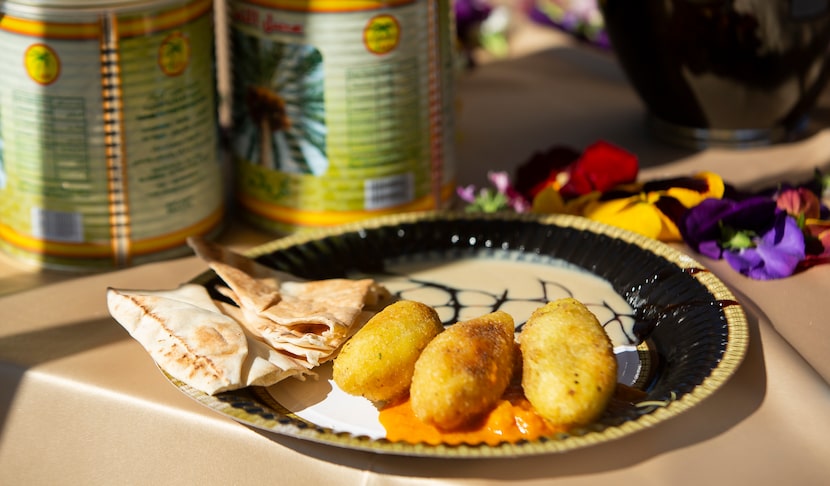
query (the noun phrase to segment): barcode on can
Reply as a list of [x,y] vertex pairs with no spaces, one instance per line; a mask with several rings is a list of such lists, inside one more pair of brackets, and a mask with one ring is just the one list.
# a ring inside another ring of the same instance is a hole
[[413,173],[405,173],[396,175],[378,178],[367,179],[364,184],[364,205],[365,209],[370,210],[380,209],[407,203],[415,199],[415,190],[414,186],[415,180]]
[[83,221],[82,214],[78,212],[69,212],[52,210],[36,207],[31,207],[31,223],[33,236],[39,239],[68,242],[84,242],[83,227]]

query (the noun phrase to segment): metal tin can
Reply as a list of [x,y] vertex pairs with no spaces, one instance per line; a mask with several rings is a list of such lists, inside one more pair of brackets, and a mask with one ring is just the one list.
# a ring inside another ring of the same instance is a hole
[[220,229],[225,205],[218,142],[212,0],[101,0],[23,0],[0,2],[0,144],[0,248],[11,255],[50,268],[98,270],[122,267],[186,253],[186,236],[212,234]]
[[236,192],[244,217],[258,226],[281,234],[350,222],[381,214],[434,208],[452,196],[454,179],[452,114],[454,109],[452,86],[454,25],[450,0],[231,0],[229,4],[232,77],[232,108],[230,149],[236,170]]

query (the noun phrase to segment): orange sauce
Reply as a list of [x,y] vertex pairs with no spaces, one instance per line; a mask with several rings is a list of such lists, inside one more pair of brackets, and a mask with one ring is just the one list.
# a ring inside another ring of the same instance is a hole
[[418,419],[414,414],[408,399],[399,403],[380,410],[379,420],[386,430],[388,440],[415,443],[425,443],[433,445],[443,444],[456,445],[464,443],[473,445],[483,443],[494,446],[504,442],[514,443],[523,440],[535,440],[543,436],[549,435],[565,430],[554,428],[535,412],[528,400],[519,392],[509,389],[493,410],[479,421],[464,429],[448,431],[443,431]]

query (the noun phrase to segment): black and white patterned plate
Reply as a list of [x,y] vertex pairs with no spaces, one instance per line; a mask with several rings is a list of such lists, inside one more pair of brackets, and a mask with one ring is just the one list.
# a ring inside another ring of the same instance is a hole
[[[509,457],[566,451],[623,437],[657,424],[692,407],[726,383],[744,358],[748,344],[747,321],[742,307],[723,283],[695,260],[665,244],[619,229],[568,215],[538,216],[517,214],[412,213],[379,218],[352,225],[286,237],[254,249],[248,255],[267,265],[309,279],[370,276],[381,282],[400,297],[425,302],[437,308],[446,325],[499,309],[512,314],[519,330],[531,311],[545,302],[570,295],[587,304],[604,325],[615,346],[619,364],[618,381],[643,391],[650,406],[612,407],[595,425],[538,440],[496,445],[439,445],[396,443],[386,440],[375,410],[368,401],[342,393],[330,379],[330,365],[319,368],[319,380],[287,380],[266,389],[256,387],[209,396],[169,377],[170,381],[191,398],[242,423],[281,434],[340,447],[403,455],[443,457]],[[222,282],[210,271],[194,280],[210,289]]]

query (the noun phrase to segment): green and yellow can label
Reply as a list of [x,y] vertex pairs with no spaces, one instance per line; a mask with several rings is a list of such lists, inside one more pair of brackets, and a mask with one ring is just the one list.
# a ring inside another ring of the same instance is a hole
[[441,46],[449,42],[449,2],[436,0],[348,1],[235,0],[230,5],[233,83],[231,148],[237,173],[237,195],[248,219],[261,226],[279,232],[344,223],[379,214],[431,208],[451,194],[453,182],[452,93],[448,90],[451,60]]
[[218,155],[213,54],[212,0],[164,1],[144,7],[132,3],[129,10],[103,9],[98,13],[88,9],[59,13],[28,8],[18,11],[8,2],[0,19],[0,124],[0,250],[44,266],[83,269],[115,268],[183,253],[188,235],[211,233],[218,228],[223,215],[224,199]]

